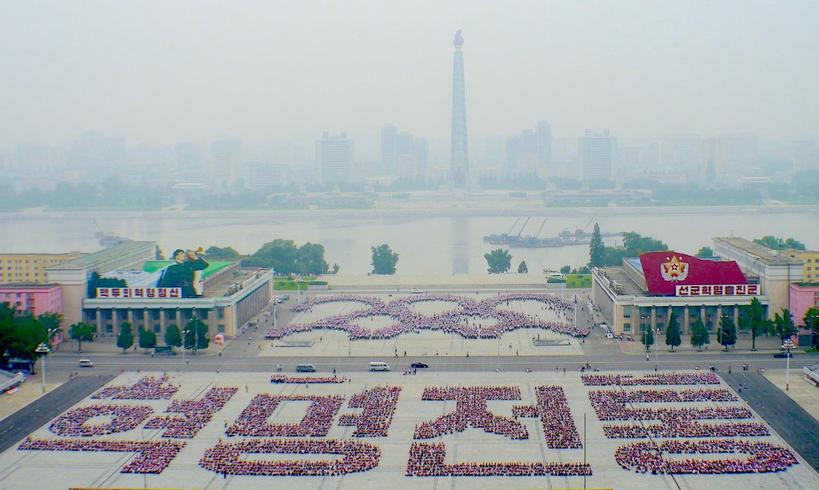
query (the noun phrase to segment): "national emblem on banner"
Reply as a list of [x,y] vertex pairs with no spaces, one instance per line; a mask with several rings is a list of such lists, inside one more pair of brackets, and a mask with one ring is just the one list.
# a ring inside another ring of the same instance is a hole
[[672,257],[667,261],[661,264],[660,268],[661,276],[667,281],[683,281],[687,278],[689,270],[689,264],[681,260],[676,256],[672,255]]

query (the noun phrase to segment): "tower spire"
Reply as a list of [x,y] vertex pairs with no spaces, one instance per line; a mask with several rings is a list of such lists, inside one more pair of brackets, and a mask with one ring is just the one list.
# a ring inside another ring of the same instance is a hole
[[454,50],[453,59],[452,113],[451,118],[451,167],[450,171],[453,184],[457,187],[467,187],[469,172],[467,141],[467,131],[464,74],[464,68],[462,48],[464,41],[459,28],[455,34],[453,41]]

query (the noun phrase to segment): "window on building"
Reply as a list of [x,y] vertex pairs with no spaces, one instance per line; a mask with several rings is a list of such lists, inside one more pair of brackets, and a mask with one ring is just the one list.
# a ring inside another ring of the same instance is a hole
[[[224,319],[224,308],[220,307],[221,308],[217,308],[217,318],[221,320],[222,319]],[[818,292],[817,294],[819,294]]]
[[154,324],[153,329],[154,333],[155,333],[159,334],[161,331],[161,325],[159,324]]
[[223,333],[225,332],[225,328],[224,324],[218,324],[217,327],[217,333]]
[[108,334],[113,334],[113,325],[109,324],[106,324],[105,327],[105,333]]
[[624,333],[630,333],[632,332],[632,328],[631,323],[624,323],[623,326]]
[[623,317],[626,318],[631,318],[632,312],[632,306],[630,305],[625,305],[623,308]]

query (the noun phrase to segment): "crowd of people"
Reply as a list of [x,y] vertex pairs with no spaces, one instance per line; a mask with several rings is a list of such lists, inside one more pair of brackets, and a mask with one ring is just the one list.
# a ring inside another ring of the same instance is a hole
[[528,439],[528,432],[524,425],[513,419],[491,413],[487,407],[487,400],[521,400],[520,388],[516,386],[472,386],[470,387],[425,387],[422,396],[422,400],[431,401],[456,401],[455,411],[439,417],[432,421],[427,421],[415,426],[414,439],[428,439],[457,432],[462,432],[469,427],[483,430],[488,433],[502,435],[512,439]]
[[636,424],[620,425],[604,425],[603,430],[607,438],[618,439],[638,439],[650,437],[673,438],[703,438],[726,437],[757,437],[771,435],[765,424],[753,422],[721,423],[711,423],[705,424],[692,420],[677,421],[673,420],[666,420],[661,423],[651,424],[645,426]]
[[100,390],[91,397],[94,399],[113,399],[122,400],[126,399],[139,400],[148,400],[169,399],[179,390],[179,385],[171,384],[169,376],[156,377],[148,376],[142,378],[133,385],[123,385],[106,387]]
[[185,442],[157,441],[92,440],[69,440],[65,439],[45,440],[29,439],[18,446],[18,450],[61,451],[94,452],[111,452],[138,453],[138,456],[132,459],[121,468],[121,473],[158,474],[164,470],[181,450],[185,446]]
[[352,436],[357,437],[386,437],[393,418],[401,391],[401,387],[376,387],[354,395],[348,403],[349,408],[359,408],[363,409],[359,415],[343,414],[339,419],[338,426],[356,426]]
[[[333,419],[343,404],[344,396],[338,395],[279,395],[259,394],[254,397],[248,407],[243,410],[233,425],[228,428],[226,432],[227,436],[278,437],[326,437],[331,427]],[[307,401],[311,402],[303,419],[297,424],[269,424],[268,419],[282,401]]]
[[[734,396],[725,390],[684,390],[677,392],[670,390],[639,390],[634,392],[615,390],[590,390],[589,397],[593,408],[601,421],[629,420],[673,420],[677,421],[703,419],[745,419],[754,417],[748,408],[742,407],[726,407],[712,406],[708,407],[662,408],[651,408],[627,406],[633,402],[650,403],[670,403],[684,401],[725,401]],[[637,393],[633,398],[630,393]]]
[[145,428],[152,429],[164,428],[163,437],[168,438],[192,438],[211,421],[214,413],[222,409],[234,394],[239,391],[236,387],[218,387],[209,389],[202,397],[196,400],[174,400],[164,412],[170,414],[179,414],[183,416],[161,416],[153,418],[146,423]]
[[[531,293],[517,293],[493,296],[478,302],[468,297],[451,294],[420,294],[403,297],[386,303],[379,298],[353,295],[312,296],[292,309],[297,312],[306,312],[320,304],[354,302],[366,304],[367,308],[329,316],[310,322],[284,325],[267,331],[265,337],[269,339],[279,339],[291,334],[319,329],[335,330],[346,332],[352,340],[393,338],[401,334],[429,330],[441,331],[459,335],[464,338],[475,339],[496,338],[507,332],[525,328],[543,329],[575,337],[586,337],[590,329],[572,325],[568,320],[570,304],[551,295]],[[544,311],[550,311],[566,321],[548,321],[533,315],[498,307],[511,301],[528,301],[541,303]],[[429,315],[420,313],[410,308],[413,304],[432,301],[452,303],[456,307],[452,310]],[[387,317],[392,321],[389,326],[372,329],[362,326],[357,322],[372,317]]]
[[326,384],[347,383],[348,378],[341,376],[331,375],[333,376],[316,376],[312,377],[306,376],[291,376],[283,374],[275,374],[271,376],[271,383],[278,384],[278,383],[291,384]]
[[[140,425],[153,411],[151,407],[145,406],[113,405],[92,405],[73,409],[53,420],[49,427],[50,431],[58,435],[68,437],[91,437],[129,431]],[[112,417],[110,421],[99,423],[88,423],[97,417]]]
[[[717,440],[678,441],[674,440],[661,442],[657,444],[650,442],[638,442],[620,446],[615,453],[615,459],[621,467],[641,473],[662,474],[716,474],[739,473],[765,473],[782,471],[799,462],[790,450],[770,443],[723,439]],[[694,459],[663,459],[663,453],[672,454],[733,454],[742,453],[750,455],[745,459]]]
[[581,376],[582,381],[585,386],[613,386],[666,385],[720,385],[720,378],[714,372],[685,372],[683,373],[651,373],[635,377],[634,375],[628,374],[585,374]]
[[[234,443],[219,443],[214,447],[206,450],[199,462],[200,466],[224,476],[231,475],[283,476],[336,476],[369,470],[379,465],[381,454],[380,449],[375,445],[358,441],[331,440],[281,439],[279,440],[251,440]],[[332,460],[290,460],[278,459],[274,460],[242,459],[244,454],[286,454],[309,455],[341,455],[343,458]]]
[[536,417],[540,419],[548,448],[559,449],[582,448],[580,437],[570,411],[563,389],[558,386],[537,386],[535,390],[537,403],[533,406],[513,406],[513,416],[518,417]]
[[450,464],[445,463],[446,451],[444,443],[419,443],[413,442],[410,449],[410,454],[405,475],[410,476],[427,477],[450,476],[466,476],[479,477],[502,476],[590,476],[592,472],[589,464],[579,463],[503,462],[494,461],[488,462],[474,462]]

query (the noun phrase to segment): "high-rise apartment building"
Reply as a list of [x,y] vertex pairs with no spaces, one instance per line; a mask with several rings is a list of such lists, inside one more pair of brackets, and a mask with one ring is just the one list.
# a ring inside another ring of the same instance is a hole
[[601,133],[594,133],[589,129],[587,129],[584,136],[579,139],[579,153],[582,171],[582,180],[587,183],[595,181],[607,181],[612,179],[612,167],[616,145],[616,139],[611,136],[608,128]]
[[426,175],[428,160],[428,146],[425,139],[417,137],[406,131],[399,131],[395,125],[387,125],[382,128],[381,135],[381,170],[387,175],[395,175],[413,178]]
[[535,128],[524,129],[518,136],[508,137],[506,145],[506,171],[510,174],[533,174],[543,171],[547,172],[552,170],[552,142],[551,127],[546,121],[540,121]]
[[454,38],[452,101],[451,134],[451,164],[450,171],[453,184],[457,187],[467,187],[469,178],[469,168],[467,134],[467,128],[463,55],[462,48],[464,41],[460,28],[455,34]]
[[343,133],[337,136],[331,136],[326,131],[320,140],[316,140],[316,162],[320,171],[320,177],[322,185],[328,185],[346,183],[350,182],[352,164],[353,142]]

